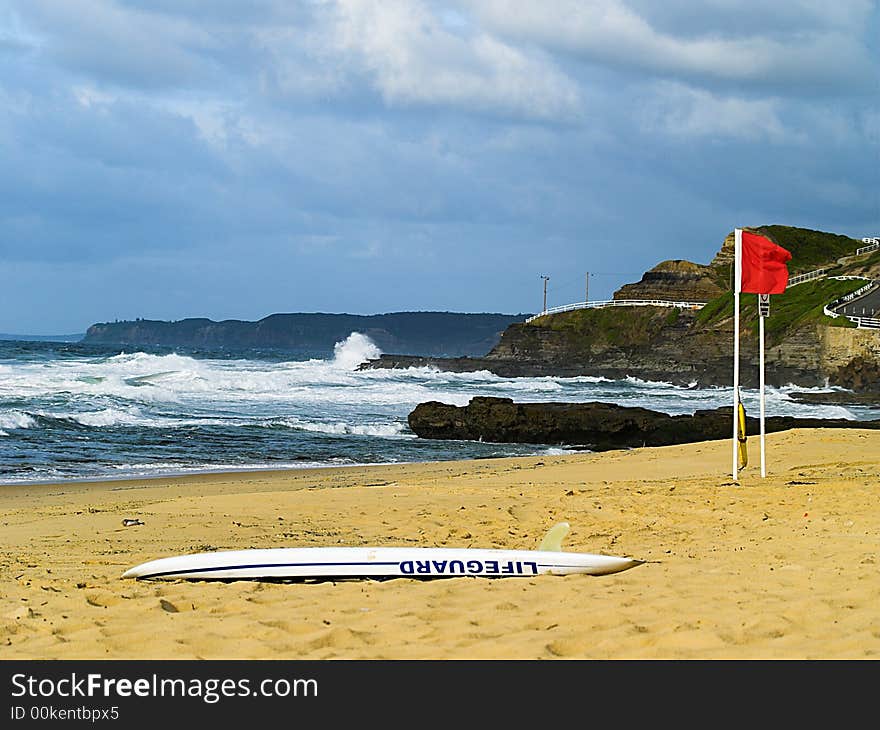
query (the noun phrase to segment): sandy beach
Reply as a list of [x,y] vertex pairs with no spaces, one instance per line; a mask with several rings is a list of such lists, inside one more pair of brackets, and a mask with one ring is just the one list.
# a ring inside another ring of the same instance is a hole
[[[752,464],[732,483],[729,441],[589,454],[290,471],[212,474],[143,480],[0,487],[0,656],[9,659],[435,659],[868,659],[880,657],[880,431],[816,429],[768,434],[768,477],[759,477],[757,438],[749,441]],[[120,578],[125,569],[147,560],[209,549],[358,545],[536,548],[546,530],[561,520],[572,525],[563,549],[635,557],[646,563],[609,576],[315,582],[311,583],[140,581]],[[123,519],[138,519],[144,524],[124,527]]]

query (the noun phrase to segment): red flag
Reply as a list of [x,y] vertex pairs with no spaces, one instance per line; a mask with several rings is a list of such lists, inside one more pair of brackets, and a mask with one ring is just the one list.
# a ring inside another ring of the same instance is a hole
[[790,252],[763,236],[743,230],[741,234],[742,241],[741,252],[741,292],[761,294],[780,294],[784,292],[788,281],[788,270],[786,264],[792,257]]

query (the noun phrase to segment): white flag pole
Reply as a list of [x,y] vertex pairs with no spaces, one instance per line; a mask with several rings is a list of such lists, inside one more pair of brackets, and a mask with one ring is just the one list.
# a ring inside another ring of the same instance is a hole
[[734,299],[734,325],[733,370],[733,409],[732,472],[733,480],[738,481],[738,398],[739,376],[739,322],[740,318],[739,305],[741,282],[741,260],[742,230],[735,227],[734,279],[733,283]]
[[764,321],[765,317],[760,305],[761,295],[758,295],[759,307],[759,339],[760,343],[759,348],[760,353],[759,357],[760,361],[760,447],[761,477],[766,477],[765,452],[765,351],[764,328]]

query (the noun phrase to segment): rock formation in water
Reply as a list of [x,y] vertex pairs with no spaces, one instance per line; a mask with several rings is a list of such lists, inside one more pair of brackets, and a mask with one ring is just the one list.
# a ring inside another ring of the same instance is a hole
[[[519,443],[579,446],[596,451],[633,447],[670,445],[732,438],[732,407],[698,411],[692,415],[670,415],[639,407],[626,407],[604,402],[576,403],[516,403],[509,398],[474,397],[467,406],[456,406],[433,401],[420,404],[407,416],[410,429],[420,438],[472,440],[500,443]],[[816,427],[829,428],[880,428],[880,421],[861,421],[773,416],[765,419],[765,431],[769,433],[796,428]],[[753,436],[759,432],[758,418],[747,417],[746,433]]]

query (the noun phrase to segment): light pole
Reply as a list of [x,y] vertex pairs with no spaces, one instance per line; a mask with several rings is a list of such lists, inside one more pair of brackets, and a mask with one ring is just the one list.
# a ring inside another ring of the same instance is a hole
[[542,312],[547,312],[547,283],[549,280],[549,276],[540,275],[544,282],[543,289],[543,308]]

